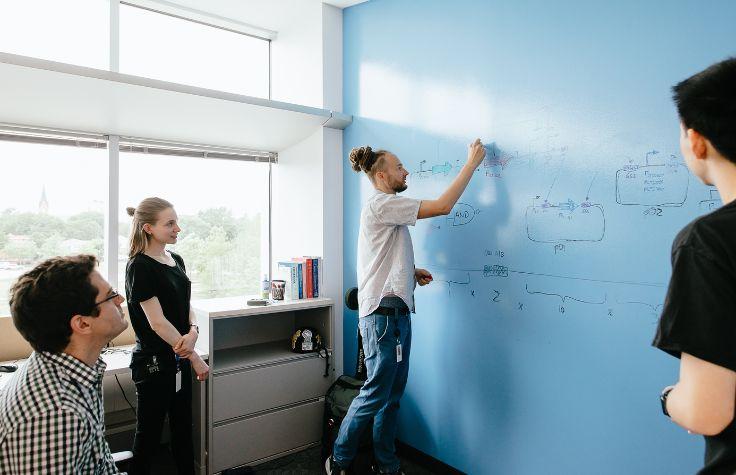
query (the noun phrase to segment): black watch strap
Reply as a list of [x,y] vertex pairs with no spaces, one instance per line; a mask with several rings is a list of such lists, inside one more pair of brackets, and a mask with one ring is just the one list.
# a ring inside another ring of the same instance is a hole
[[667,399],[670,393],[674,388],[675,387],[671,386],[664,389],[660,396],[660,400],[663,414],[667,416],[667,417],[671,417],[667,409]]

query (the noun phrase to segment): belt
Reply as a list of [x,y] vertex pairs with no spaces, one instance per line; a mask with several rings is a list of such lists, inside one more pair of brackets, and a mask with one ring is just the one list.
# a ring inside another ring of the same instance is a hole
[[375,309],[373,313],[376,313],[387,316],[396,316],[394,315],[403,316],[408,316],[410,312],[408,308],[404,308],[396,309],[398,308],[380,306]]

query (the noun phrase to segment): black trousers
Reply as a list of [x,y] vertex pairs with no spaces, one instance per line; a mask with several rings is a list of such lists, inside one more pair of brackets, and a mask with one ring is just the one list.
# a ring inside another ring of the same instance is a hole
[[151,459],[159,450],[164,420],[168,414],[171,437],[171,446],[177,471],[181,475],[194,475],[194,455],[192,439],[192,398],[191,367],[188,360],[181,360],[181,391],[175,392],[175,370],[168,368],[149,373],[145,365],[133,369],[133,378],[135,383],[137,396],[137,420],[132,459],[129,474],[134,475],[151,473]]

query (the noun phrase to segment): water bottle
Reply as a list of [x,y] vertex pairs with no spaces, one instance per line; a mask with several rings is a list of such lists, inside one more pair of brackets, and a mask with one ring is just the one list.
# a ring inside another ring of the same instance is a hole
[[270,282],[269,282],[267,274],[264,274],[264,277],[261,284],[261,296],[264,300],[269,298],[270,288]]

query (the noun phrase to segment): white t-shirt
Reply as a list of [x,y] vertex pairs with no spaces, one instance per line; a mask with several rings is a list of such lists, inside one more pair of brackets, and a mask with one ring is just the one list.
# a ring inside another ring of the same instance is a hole
[[413,226],[416,222],[421,201],[409,198],[377,191],[362,208],[357,255],[359,316],[363,317],[372,313],[379,305],[382,298],[388,295],[394,295],[401,298],[412,311],[414,311],[413,291],[416,285],[414,270],[414,252],[410,234],[407,226]]

